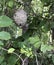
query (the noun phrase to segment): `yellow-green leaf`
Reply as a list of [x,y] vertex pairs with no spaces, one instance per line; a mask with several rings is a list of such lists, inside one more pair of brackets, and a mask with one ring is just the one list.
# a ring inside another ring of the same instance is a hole
[[9,48],[8,51],[8,53],[12,53],[16,50],[13,48]]

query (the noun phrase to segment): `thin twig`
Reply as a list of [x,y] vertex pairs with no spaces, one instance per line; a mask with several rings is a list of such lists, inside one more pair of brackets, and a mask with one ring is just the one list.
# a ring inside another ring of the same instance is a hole
[[[19,56],[21,55],[16,54],[18,53],[13,52],[13,54],[15,54],[17,56],[23,61],[23,59]],[[8,50],[4,48],[1,49],[8,52]]]
[[35,54],[36,60],[36,64],[39,65],[38,58],[37,57],[37,53],[35,49]]
[[38,59],[37,58],[37,54],[36,56],[36,64],[39,65]]
[[13,54],[14,54],[20,58],[21,60],[22,61],[24,60],[20,57],[21,56],[16,53],[14,51]]
[[[24,65],[25,61],[29,58],[27,56],[23,61],[23,59],[20,54],[19,56],[17,53],[13,52],[13,54],[14,54],[21,59],[22,63],[22,65]],[[8,52],[8,50],[4,48],[1,49]]]

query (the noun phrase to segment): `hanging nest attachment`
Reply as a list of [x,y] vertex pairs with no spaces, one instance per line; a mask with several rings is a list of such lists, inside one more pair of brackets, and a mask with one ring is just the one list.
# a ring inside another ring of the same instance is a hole
[[26,12],[22,9],[18,9],[14,14],[13,19],[14,17],[15,22],[19,27],[23,29],[24,32],[28,29],[27,18],[28,17]]

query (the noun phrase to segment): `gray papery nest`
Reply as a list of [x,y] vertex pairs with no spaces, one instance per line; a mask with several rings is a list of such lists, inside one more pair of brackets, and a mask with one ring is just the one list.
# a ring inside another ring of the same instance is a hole
[[20,9],[16,11],[13,18],[14,18],[15,21],[17,25],[23,29],[23,33],[25,33],[27,30],[28,29],[27,18],[28,17],[26,12],[22,9]]
[[20,26],[24,26],[26,24],[27,20],[27,13],[22,9],[20,9],[16,11],[14,15],[14,19],[17,25],[18,24]]

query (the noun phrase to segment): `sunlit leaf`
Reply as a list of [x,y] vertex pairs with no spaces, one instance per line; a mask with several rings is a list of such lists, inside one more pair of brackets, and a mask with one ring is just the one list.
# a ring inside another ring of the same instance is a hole
[[13,23],[12,19],[7,16],[3,15],[1,16],[0,17],[0,27],[7,27],[13,24]]
[[13,48],[9,48],[8,51],[8,53],[12,53],[16,50]]
[[51,45],[43,44],[41,46],[41,51],[44,53],[48,52],[46,51],[51,51],[53,48]]
[[14,3],[14,1],[8,1],[7,5],[10,7],[13,7]]
[[0,33],[0,39],[3,40],[7,40],[11,39],[11,36],[8,32],[2,31]]
[[34,13],[39,14],[41,14],[43,9],[43,2],[42,4],[41,0],[32,0],[31,2],[31,6],[34,12]]
[[28,39],[30,44],[34,45],[34,47],[39,48],[41,43],[41,42],[38,36],[33,36],[35,37],[31,37]]

